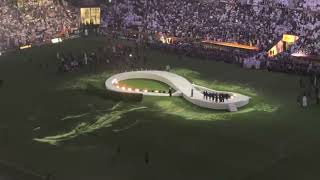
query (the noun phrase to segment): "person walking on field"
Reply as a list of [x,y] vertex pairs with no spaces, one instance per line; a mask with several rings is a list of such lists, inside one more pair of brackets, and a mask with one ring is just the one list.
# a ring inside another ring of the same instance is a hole
[[144,160],[145,158],[145,164],[147,164],[148,166],[149,162],[149,152],[146,152],[145,155]]
[[308,103],[307,105],[307,97],[305,93],[302,98],[302,107],[305,107],[303,108],[307,107]]

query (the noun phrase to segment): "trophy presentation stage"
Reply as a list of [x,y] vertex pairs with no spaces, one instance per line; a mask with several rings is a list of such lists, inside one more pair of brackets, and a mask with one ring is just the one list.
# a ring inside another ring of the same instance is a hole
[[[161,71],[151,70],[149,71],[138,71],[126,72],[114,75],[107,79],[105,83],[107,90],[122,93],[129,93],[142,94],[145,96],[169,96],[169,93],[152,92],[146,91],[148,90],[130,88],[128,87],[120,86],[119,83],[121,81],[133,79],[146,79],[158,81],[164,83],[168,85],[175,90],[172,96],[181,96],[189,102],[197,106],[204,108],[218,110],[228,110],[232,112],[236,111],[249,103],[250,97],[241,94],[230,92],[218,91],[197,85],[190,82],[185,78],[179,75],[165,71]],[[215,93],[222,93],[230,95],[230,98],[225,100],[224,102],[216,102],[205,99],[203,93],[205,91]],[[191,91],[193,91],[193,96],[191,96]]]

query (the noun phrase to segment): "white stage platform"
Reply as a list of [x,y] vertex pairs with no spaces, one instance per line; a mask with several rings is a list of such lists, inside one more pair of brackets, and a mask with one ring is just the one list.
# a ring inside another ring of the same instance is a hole
[[[200,107],[211,109],[222,110],[237,111],[237,109],[246,105],[249,103],[250,97],[242,95],[237,93],[217,91],[204,87],[193,84],[183,77],[179,75],[165,71],[134,71],[130,72],[127,72],[114,75],[107,79],[105,83],[107,89],[113,91],[123,93],[132,93],[141,94],[149,96],[170,96],[167,94],[161,93],[157,93],[145,92],[142,90],[129,89],[124,87],[118,87],[117,82],[130,79],[147,79],[159,81],[169,85],[171,87],[176,91],[173,95],[176,96],[182,96],[191,103]],[[203,98],[203,91],[213,92],[220,93],[226,93],[231,95],[231,98],[222,102],[217,103]],[[191,89],[194,89],[193,97],[191,97]]]

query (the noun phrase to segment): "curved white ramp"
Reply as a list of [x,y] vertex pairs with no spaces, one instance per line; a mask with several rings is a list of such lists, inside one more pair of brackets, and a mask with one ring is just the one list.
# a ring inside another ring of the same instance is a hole
[[[159,81],[169,85],[171,87],[177,92],[173,95],[180,95],[184,97],[188,101],[200,107],[212,109],[223,110],[235,111],[239,108],[248,104],[250,99],[251,98],[237,93],[225,92],[217,91],[190,83],[188,80],[183,77],[176,74],[164,71],[133,71],[131,72],[127,72],[114,75],[107,79],[105,83],[107,89],[112,91],[126,93],[133,93],[146,95],[157,96],[168,96],[168,94],[159,93],[153,92],[149,92],[141,90],[135,89],[129,89],[122,87],[117,86],[117,82],[130,79],[147,79]],[[222,102],[214,102],[203,98],[203,91],[213,92],[218,93],[226,93],[231,95],[231,98]],[[193,97],[191,97],[191,91],[193,88]]]

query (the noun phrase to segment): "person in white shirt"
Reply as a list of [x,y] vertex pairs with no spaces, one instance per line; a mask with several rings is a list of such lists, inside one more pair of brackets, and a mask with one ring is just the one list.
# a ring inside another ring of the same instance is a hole
[[307,98],[308,97],[304,94],[302,98],[302,107],[304,107],[304,108],[308,106]]

